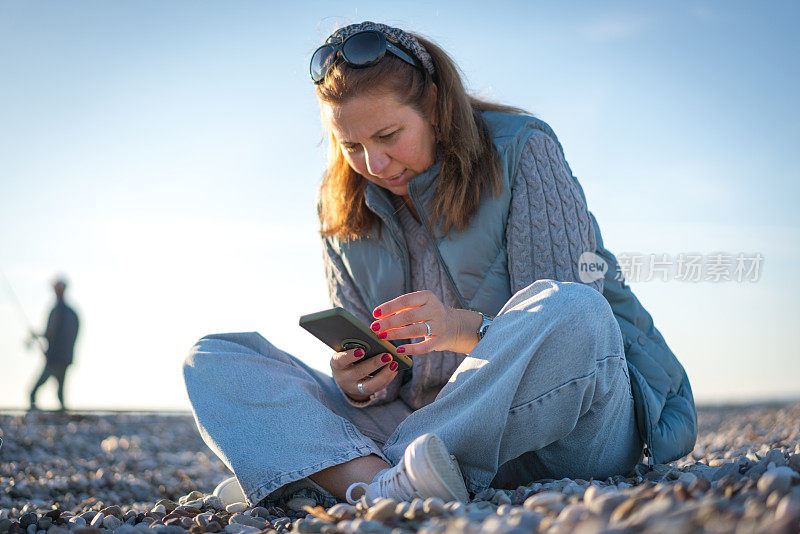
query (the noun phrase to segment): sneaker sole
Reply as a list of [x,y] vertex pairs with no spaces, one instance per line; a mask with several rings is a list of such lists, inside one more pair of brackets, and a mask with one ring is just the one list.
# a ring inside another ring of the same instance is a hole
[[238,502],[247,502],[247,498],[235,477],[231,477],[224,480],[214,489],[213,495],[219,497],[222,502],[225,506]]
[[468,502],[468,493],[462,476],[459,467],[451,457],[444,444],[438,436],[431,434],[424,434],[412,442],[406,451],[404,458],[405,470],[416,489],[426,497],[436,496],[447,502],[457,500],[464,502]]

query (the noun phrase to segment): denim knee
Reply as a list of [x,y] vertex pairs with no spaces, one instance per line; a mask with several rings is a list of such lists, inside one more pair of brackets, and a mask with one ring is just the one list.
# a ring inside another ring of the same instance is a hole
[[590,286],[579,283],[550,280],[538,280],[516,293],[503,312],[530,312],[528,313],[513,313],[514,318],[527,322],[516,330],[522,333],[548,327],[554,337],[564,337],[556,342],[562,344],[565,350],[559,352],[561,358],[568,354],[589,362],[589,358],[598,359],[606,356],[623,354],[622,338],[617,321],[609,304],[602,294]]
[[565,317],[582,324],[599,324],[610,320],[616,322],[610,305],[600,292],[585,284],[573,282],[554,282],[558,290],[552,296],[556,307]]
[[224,371],[231,363],[230,358],[221,358],[222,353],[229,353],[233,351],[239,352],[247,349],[235,340],[240,334],[225,333],[223,334],[211,334],[201,337],[192,347],[184,360],[182,368],[184,379],[188,386],[189,381],[195,377],[200,377],[210,374],[218,374]]
[[600,319],[613,318],[613,313],[609,304],[600,292],[585,284],[573,282],[564,282],[546,279],[536,281],[517,292],[508,302],[500,313],[510,309],[556,314],[561,319],[579,321],[583,318]]
[[565,353],[575,359],[575,363],[579,368],[586,364],[596,372],[601,372],[600,361],[607,361],[601,368],[606,372],[613,374],[620,365],[624,368],[624,349],[620,329],[609,303],[602,294],[590,286],[579,283],[563,283],[558,283],[559,291],[554,298],[557,303],[554,307],[559,314],[570,341],[565,345],[573,348]]
[[210,336],[204,336],[199,339],[192,347],[189,351],[183,362],[182,371],[185,383],[188,387],[190,381],[196,376],[203,373],[206,367],[206,361],[216,356],[213,351],[209,350],[208,343]]

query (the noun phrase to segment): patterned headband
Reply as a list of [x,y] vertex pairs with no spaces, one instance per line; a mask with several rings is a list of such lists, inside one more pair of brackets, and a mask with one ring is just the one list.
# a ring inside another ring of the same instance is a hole
[[326,43],[341,42],[345,39],[358,32],[368,30],[374,30],[379,31],[385,35],[391,42],[401,45],[414,55],[421,63],[425,69],[431,76],[435,76],[435,71],[432,59],[426,50],[419,42],[416,38],[401,29],[370,21],[366,21],[361,23],[346,26],[335,31],[326,41]]

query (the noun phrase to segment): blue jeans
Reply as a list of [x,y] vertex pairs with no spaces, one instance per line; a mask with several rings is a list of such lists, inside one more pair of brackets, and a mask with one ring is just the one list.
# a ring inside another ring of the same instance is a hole
[[458,460],[469,491],[476,493],[488,487],[514,488],[540,478],[602,478],[629,472],[642,456],[643,446],[636,428],[632,395],[620,330],[607,301],[600,293],[582,284],[539,279],[513,296],[505,305],[483,339],[457,369],[432,403],[414,412],[400,399],[383,405],[358,408],[350,404],[331,376],[313,369],[274,346],[256,332],[209,335],[199,340],[185,361],[184,376],[195,419],[203,439],[234,473],[251,502],[257,502],[280,488],[326,468],[373,453],[395,466],[412,440],[425,433],[436,433]]

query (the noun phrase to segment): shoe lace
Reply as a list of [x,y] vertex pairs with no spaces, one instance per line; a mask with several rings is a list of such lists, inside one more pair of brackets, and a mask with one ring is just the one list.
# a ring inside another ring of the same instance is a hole
[[352,498],[352,491],[358,488],[363,488],[365,496],[370,487],[374,488],[377,495],[385,497],[391,497],[401,501],[408,501],[412,500],[416,493],[410,481],[401,466],[387,469],[377,474],[371,484],[360,482],[351,484],[346,491],[345,498],[349,504],[354,505],[360,500]]
[[402,467],[397,467],[380,474],[377,480],[378,488],[380,496],[390,496],[400,501],[410,501],[416,494],[416,493]]
[[362,482],[358,482],[350,485],[346,491],[345,498],[349,505],[356,505],[359,499],[353,499],[352,495],[352,491],[360,487],[364,489],[365,494],[368,487],[368,484]]

